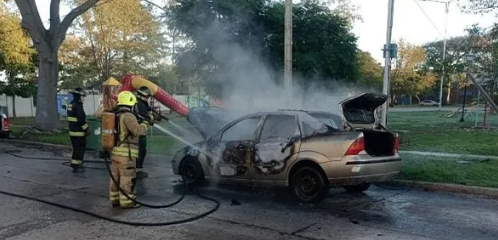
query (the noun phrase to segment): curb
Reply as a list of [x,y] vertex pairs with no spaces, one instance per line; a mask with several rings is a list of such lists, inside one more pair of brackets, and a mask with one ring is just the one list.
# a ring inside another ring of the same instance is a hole
[[[15,144],[19,144],[35,146],[42,148],[52,148],[68,150],[72,150],[72,146],[54,144],[38,142],[26,141],[20,140],[4,139],[0,139],[0,142],[5,142]],[[149,155],[153,157],[159,157],[157,158],[164,157],[173,157],[173,155],[164,155],[148,153],[146,154]],[[88,152],[97,152],[94,150],[85,150]]]
[[418,181],[400,180],[392,180],[394,181],[382,183],[382,185],[389,185],[393,186],[414,188],[426,191],[443,192],[474,195],[487,197],[493,199],[498,199],[498,188],[481,187],[460,185],[456,184],[439,183]]

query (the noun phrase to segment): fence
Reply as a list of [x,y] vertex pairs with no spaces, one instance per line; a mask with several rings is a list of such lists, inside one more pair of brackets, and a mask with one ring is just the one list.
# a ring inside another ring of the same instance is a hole
[[[15,108],[17,117],[34,117],[36,113],[36,107],[34,104],[33,98],[27,98],[15,97]],[[98,110],[100,103],[101,99],[101,95],[91,94],[85,98],[84,103],[84,108],[87,115],[92,115]],[[13,116],[13,112],[12,97],[8,97],[5,95],[0,95],[0,106],[6,106],[8,109],[8,116]],[[192,107],[191,98],[187,99],[188,96],[184,95],[173,95],[174,98],[180,102],[187,105],[188,107]],[[59,112],[62,113],[61,110],[62,109],[61,104],[64,104],[67,100],[67,94],[60,94],[57,101]],[[163,105],[159,105],[161,111],[168,111],[169,109]]]

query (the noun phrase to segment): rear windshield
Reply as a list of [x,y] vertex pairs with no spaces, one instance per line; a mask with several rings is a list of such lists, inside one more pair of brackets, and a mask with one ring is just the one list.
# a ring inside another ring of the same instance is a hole
[[339,116],[331,114],[321,113],[309,113],[309,115],[310,115],[322,123],[331,127],[335,129],[340,129],[341,124],[341,120]]

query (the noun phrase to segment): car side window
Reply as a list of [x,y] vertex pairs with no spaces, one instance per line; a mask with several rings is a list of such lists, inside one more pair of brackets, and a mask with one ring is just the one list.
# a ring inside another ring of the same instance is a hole
[[290,138],[294,136],[298,133],[298,125],[295,116],[291,115],[268,115],[263,126],[261,135],[260,139],[283,138]]
[[253,140],[255,131],[260,120],[260,116],[256,116],[258,117],[253,117],[245,119],[237,123],[229,128],[223,132],[221,139],[221,141],[225,142],[230,141],[236,141]]

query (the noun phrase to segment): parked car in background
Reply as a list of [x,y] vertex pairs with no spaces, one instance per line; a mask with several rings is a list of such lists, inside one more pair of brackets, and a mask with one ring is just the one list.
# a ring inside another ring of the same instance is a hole
[[[398,152],[399,144],[398,137],[379,124],[375,110],[388,100],[386,95],[373,93],[365,93],[340,102],[341,115],[323,111],[291,110],[282,110],[254,113],[226,122],[218,118],[223,118],[220,111],[208,116],[198,115],[188,120],[202,132],[206,140],[178,150],[172,160],[173,173],[183,176],[188,182],[195,184],[208,180],[215,180],[220,183],[255,184],[289,187],[294,196],[301,202],[318,203],[326,196],[330,187],[344,187],[347,191],[361,192],[367,190],[372,183],[390,180],[401,170],[401,158]],[[222,123],[219,128],[209,122]],[[201,109],[191,109],[200,113]]]
[[419,105],[422,106],[438,106],[438,102],[436,102],[432,100],[425,100],[421,101]]
[[9,125],[9,120],[7,114],[0,110],[0,138],[7,138],[10,136]]

